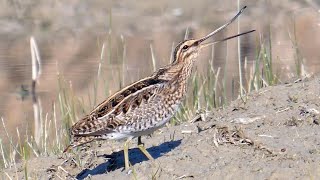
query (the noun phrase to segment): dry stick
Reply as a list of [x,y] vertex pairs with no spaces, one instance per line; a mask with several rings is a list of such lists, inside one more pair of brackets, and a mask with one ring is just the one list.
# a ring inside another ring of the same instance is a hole
[[23,152],[22,147],[23,149],[23,145],[21,145],[21,141],[20,134],[17,126],[16,128],[18,140],[19,145],[20,143],[20,151]]
[[13,156],[12,158],[14,159],[10,162],[13,162],[14,167],[16,175],[16,177],[20,177],[18,176],[18,172],[16,162],[14,158],[16,157]]
[[190,33],[189,26],[186,30],[184,38],[184,40],[186,40],[190,37],[189,36]]
[[59,151],[60,149],[60,145],[59,140],[60,138],[58,134],[57,120],[56,111],[55,102],[53,105],[53,112],[54,120],[55,130],[56,142],[56,146],[57,144]]
[[228,46],[229,48],[228,44],[229,44],[227,40],[226,43],[226,59],[224,67],[223,80],[223,94],[224,100],[223,107],[226,104],[227,100],[227,88],[226,90],[227,86],[227,67],[229,60],[228,62],[229,55]]
[[36,157],[39,157],[39,155],[36,151],[36,150],[28,140],[27,143],[32,150]]
[[0,139],[0,148],[1,152],[4,165],[5,169],[6,168],[8,167],[8,163],[5,157],[5,156],[2,143],[2,139]]
[[33,103],[34,116],[35,126],[35,140],[37,144],[39,144],[41,135],[42,128],[41,125],[42,125],[40,121],[41,121],[40,116],[40,109],[37,98],[36,91],[36,83],[41,73],[41,61],[37,44],[33,36],[30,39],[31,56],[32,66],[32,87],[31,91]]
[[105,50],[105,43],[103,43],[101,50],[100,59],[98,69],[97,78],[99,79],[101,72],[101,68],[104,62]]
[[43,137],[44,141],[43,143],[44,145],[44,153],[47,154],[47,136],[48,138],[47,133],[47,128],[48,120],[48,116],[47,115],[49,114],[47,114],[45,119],[44,128],[44,139]]
[[[241,45],[240,40],[240,35],[238,38],[238,61],[239,73],[240,89],[240,96],[243,96],[243,87],[242,76],[241,61],[241,50],[240,43]],[[240,31],[240,16],[238,19],[238,24],[237,22],[238,28],[237,26],[238,33],[239,35]],[[238,0],[237,7],[239,12],[240,8],[240,0]]]
[[219,78],[220,70],[222,68],[218,67],[217,73],[215,75],[215,80],[216,78],[214,85],[214,90],[216,93],[218,79]]
[[173,61],[173,55],[175,47],[174,45],[175,45],[174,41],[172,44],[170,56],[170,63],[174,62]]
[[97,77],[94,84],[94,95],[93,99],[94,103],[92,104],[96,104],[97,96],[98,91],[97,93],[97,91],[99,86],[99,82],[102,70],[103,69],[101,69],[104,63],[105,49],[105,43],[103,43],[101,50],[100,58],[99,63],[97,75]]
[[157,69],[156,68],[156,59],[155,58],[153,49],[152,44],[150,44],[150,48],[152,60],[153,69],[154,73]]
[[128,73],[128,67],[125,61],[126,59],[126,46],[124,37],[121,35],[121,38],[123,46],[122,61],[122,83],[125,84],[126,84],[126,77],[125,75],[127,71]]
[[7,172],[3,171],[6,176],[11,180],[12,180],[12,179]]

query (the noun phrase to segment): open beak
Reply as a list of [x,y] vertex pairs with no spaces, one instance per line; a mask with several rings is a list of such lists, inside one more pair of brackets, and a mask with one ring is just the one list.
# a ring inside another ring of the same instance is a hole
[[238,34],[225,38],[218,40],[217,40],[213,42],[202,44],[200,45],[200,49],[204,48],[208,46],[213,45],[217,43],[225,41],[231,39],[236,38],[236,37],[244,35],[255,31],[256,30],[251,30],[249,31],[248,31]]
[[[208,39],[213,36],[219,32],[224,29],[239,17],[241,13],[245,10],[247,6],[244,6],[232,19],[225,24],[220,27],[206,36],[200,39],[195,42],[196,44],[200,44],[204,41]],[[216,43],[225,41],[236,37],[250,33],[256,31],[254,30],[249,30],[251,31],[247,31],[243,33],[242,33],[229,37],[219,40],[210,43],[202,44],[200,47],[200,49]]]

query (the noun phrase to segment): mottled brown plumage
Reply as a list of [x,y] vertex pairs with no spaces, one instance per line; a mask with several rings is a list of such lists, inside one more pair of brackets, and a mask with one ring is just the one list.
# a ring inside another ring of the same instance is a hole
[[[174,61],[169,65],[160,69],[150,76],[132,84],[119,91],[100,104],[86,116],[71,127],[71,143],[69,147],[75,147],[99,139],[131,139],[135,137],[139,137],[139,142],[141,141],[140,136],[150,134],[164,125],[174,116],[187,92],[187,81],[191,74],[192,68],[197,57],[200,51],[203,47],[251,32],[251,31],[233,36],[222,40],[207,44],[202,43],[226,27],[240,15],[244,7],[233,19],[223,26],[203,38],[195,40],[186,40],[178,44],[174,51]],[[147,157],[152,158],[143,147],[140,147]],[[125,148],[125,159],[128,156]],[[128,158],[125,162],[128,169]]]

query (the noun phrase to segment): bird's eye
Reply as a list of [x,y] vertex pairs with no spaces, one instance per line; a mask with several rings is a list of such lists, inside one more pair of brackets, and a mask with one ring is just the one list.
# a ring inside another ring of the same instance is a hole
[[184,45],[182,49],[185,50],[186,50],[190,47],[188,45]]

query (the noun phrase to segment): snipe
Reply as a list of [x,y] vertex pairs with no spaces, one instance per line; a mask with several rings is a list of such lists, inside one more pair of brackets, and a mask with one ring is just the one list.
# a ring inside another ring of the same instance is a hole
[[73,125],[70,131],[72,141],[65,151],[71,148],[85,144],[95,140],[102,140],[113,139],[118,140],[123,139],[127,139],[124,146],[125,168],[129,169],[128,144],[131,139],[138,137],[138,147],[149,159],[153,159],[151,155],[145,149],[141,141],[141,136],[150,134],[165,125],[176,112],[187,92],[187,82],[192,70],[195,61],[201,49],[210,45],[249,33],[255,30],[249,31],[220,40],[209,43],[202,43],[232,23],[243,11],[247,7],[243,7],[231,20],[216,30],[204,37],[199,39],[191,39],[180,42],[176,47],[173,54],[174,58],[173,62],[167,66],[161,68],[152,75],[127,86],[108,98],[100,104],[88,115]]

